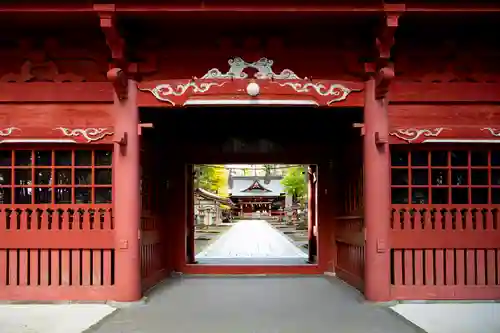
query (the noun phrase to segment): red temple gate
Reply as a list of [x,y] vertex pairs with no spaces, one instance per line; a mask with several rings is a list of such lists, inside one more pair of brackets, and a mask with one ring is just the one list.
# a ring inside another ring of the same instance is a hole
[[[139,299],[143,292],[173,271],[203,273],[208,269],[186,263],[186,220],[190,216],[186,185],[190,178],[181,149],[157,156],[164,133],[139,126],[147,107],[161,113],[190,106],[225,105],[318,107],[328,113],[364,108],[360,137],[357,129],[348,128],[332,146],[332,155],[318,160],[318,265],[306,272],[274,266],[268,273],[313,273],[332,272],[363,291],[368,300],[415,299],[497,299],[500,294],[500,235],[498,219],[500,111],[498,52],[491,26],[500,21],[488,6],[417,4],[409,0],[407,6],[374,4],[341,6],[314,4],[281,13],[265,5],[258,10],[272,12],[276,20],[262,18],[263,31],[274,31],[277,38],[257,34],[257,41],[242,28],[238,37],[219,38],[228,28],[196,13],[207,7],[172,8],[167,5],[92,5],[50,7],[2,6],[0,13],[5,30],[17,32],[4,38],[0,81],[0,299],[13,300],[77,299],[130,301]],[[186,32],[165,42],[155,34],[156,44],[144,39],[152,30],[141,21],[149,10],[164,14],[160,22],[148,16],[148,25],[164,26],[165,16],[173,29],[190,15],[196,31],[206,31],[204,38]],[[199,78],[192,77],[223,66],[230,54],[240,54],[254,63],[231,59],[246,76],[232,77],[213,70]],[[244,3],[230,29],[254,23],[256,8]],[[285,69],[252,78],[251,72],[271,69],[264,55],[311,78],[302,78]],[[64,34],[69,22],[58,20],[62,13],[86,33],[80,37]],[[127,45],[116,27],[118,17],[127,30],[139,26]],[[344,32],[334,43],[316,33],[318,29]],[[300,28],[278,29],[280,20],[289,23],[292,17],[303,22]],[[470,27],[459,33],[465,19],[453,14],[475,12],[478,18],[466,16]],[[375,21],[383,22],[377,44],[371,34]],[[26,39],[36,29],[45,45],[37,45]],[[43,13],[43,30],[29,15]],[[214,18],[232,7],[211,8]],[[359,59],[371,59],[364,69]],[[234,266],[232,273],[249,273]],[[433,17],[434,13],[447,14],[445,19]],[[21,23],[29,25],[27,33],[21,29]],[[399,30],[393,51],[395,29]]]

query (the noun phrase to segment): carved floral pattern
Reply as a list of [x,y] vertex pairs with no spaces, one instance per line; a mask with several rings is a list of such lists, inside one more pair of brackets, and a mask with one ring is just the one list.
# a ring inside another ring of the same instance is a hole
[[59,127],[54,130],[60,130],[65,135],[71,137],[77,137],[82,136],[86,141],[88,143],[100,140],[107,136],[110,136],[114,134],[113,132],[108,130],[108,128],[91,128],[79,129],[81,128],[71,129],[63,127]]
[[258,71],[252,76],[256,79],[277,79],[281,80],[285,79],[292,80],[300,80],[301,78],[297,76],[294,72],[288,69],[284,69],[280,74],[275,74],[272,68],[274,61],[264,57],[255,62],[250,63],[245,61],[239,57],[235,57],[228,61],[230,68],[228,72],[222,73],[219,69],[215,68],[210,69],[201,79],[244,79],[248,78],[248,74],[243,71],[249,67]]
[[500,137],[500,129],[492,128],[482,128],[481,131],[489,131],[491,135],[495,136],[496,137]]
[[163,84],[159,85],[152,89],[142,88],[138,90],[143,91],[149,91],[159,100],[170,103],[174,106],[177,105],[171,100],[165,96],[181,96],[187,92],[190,87],[193,93],[202,93],[207,92],[210,88],[215,86],[222,87],[226,82],[216,83],[212,82],[196,83],[195,81],[191,81],[185,84],[179,84],[175,86],[168,84]]
[[7,136],[11,135],[15,130],[19,130],[20,132],[20,129],[16,127],[8,127],[10,128],[0,129],[0,136],[6,137]]
[[328,87],[321,83],[307,83],[289,82],[284,83],[277,83],[282,87],[286,86],[290,87],[299,93],[309,93],[311,88],[318,94],[322,96],[333,96],[333,98],[327,102],[327,106],[335,102],[341,101],[345,100],[352,91],[360,91],[350,89],[340,84],[332,84]]
[[404,140],[410,143],[416,140],[422,136],[427,137],[437,137],[441,134],[443,130],[447,130],[447,128],[440,127],[440,128],[421,129],[413,128],[403,129],[399,129],[389,133],[391,136],[395,136],[400,139]]

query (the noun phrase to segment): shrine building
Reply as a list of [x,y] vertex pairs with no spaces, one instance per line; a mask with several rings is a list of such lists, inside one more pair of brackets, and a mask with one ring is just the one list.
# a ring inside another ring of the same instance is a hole
[[275,215],[279,215],[283,210],[285,203],[285,193],[281,182],[282,176],[233,176],[230,188],[230,194],[229,199],[237,206],[233,209],[238,216],[252,216],[257,212],[270,216]]

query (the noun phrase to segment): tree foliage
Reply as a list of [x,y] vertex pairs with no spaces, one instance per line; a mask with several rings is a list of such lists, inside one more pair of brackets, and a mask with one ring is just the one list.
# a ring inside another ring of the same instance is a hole
[[283,185],[284,189],[287,194],[292,196],[294,202],[301,201],[304,199],[307,194],[307,181],[306,177],[304,173],[304,167],[291,167],[286,170],[285,175],[281,181],[282,186]]
[[228,179],[229,173],[227,169],[225,169],[223,165],[205,165],[199,166],[198,181],[198,186],[203,189],[216,194],[223,197],[228,197]]

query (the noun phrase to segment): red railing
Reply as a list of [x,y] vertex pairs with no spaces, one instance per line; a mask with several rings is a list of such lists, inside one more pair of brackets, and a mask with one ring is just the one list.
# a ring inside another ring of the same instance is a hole
[[393,215],[391,223],[391,260],[392,298],[397,299],[500,299],[500,210],[491,205],[412,205],[393,205]]
[[9,300],[93,300],[112,299],[114,294],[114,229],[111,204],[96,205],[0,205],[0,299]]

